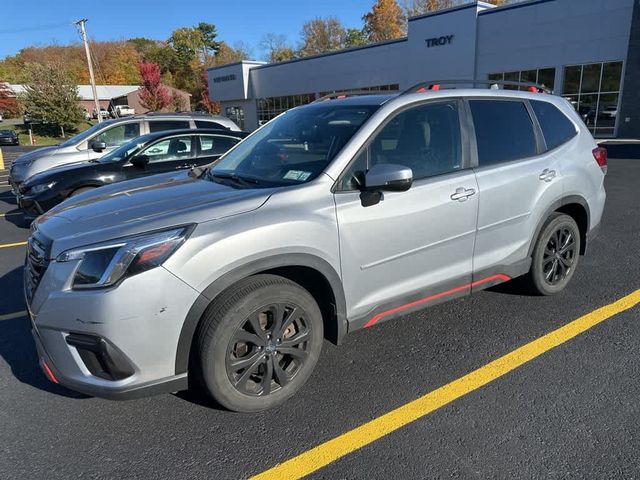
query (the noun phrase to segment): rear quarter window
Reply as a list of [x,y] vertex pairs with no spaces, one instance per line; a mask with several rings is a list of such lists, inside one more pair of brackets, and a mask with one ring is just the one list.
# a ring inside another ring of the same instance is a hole
[[469,101],[475,129],[479,166],[486,166],[534,156],[537,154],[537,145],[532,121],[526,106],[523,101],[485,100],[471,100]]
[[565,143],[576,135],[577,131],[574,125],[557,107],[550,103],[542,101],[530,101],[530,104],[536,116],[541,128],[546,143],[547,149],[551,150]]
[[221,129],[229,130],[229,128],[217,122],[202,120],[195,120],[195,124],[197,128]]
[[190,124],[188,120],[153,120],[149,122],[149,131],[152,133],[162,131],[181,129],[186,129],[190,128]]

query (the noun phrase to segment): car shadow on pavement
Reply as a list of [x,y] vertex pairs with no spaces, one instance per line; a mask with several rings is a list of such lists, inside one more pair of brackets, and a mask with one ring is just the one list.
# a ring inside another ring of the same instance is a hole
[[[70,398],[90,398],[84,395],[74,392],[49,381],[39,367],[39,360],[31,334],[31,325],[26,314],[18,318],[0,320],[0,357],[6,362],[15,378],[21,382],[47,392]],[[22,282],[22,266],[9,272],[0,279],[0,292],[3,292],[2,304],[0,308],[0,316],[16,312],[24,311],[25,307],[20,293]]]

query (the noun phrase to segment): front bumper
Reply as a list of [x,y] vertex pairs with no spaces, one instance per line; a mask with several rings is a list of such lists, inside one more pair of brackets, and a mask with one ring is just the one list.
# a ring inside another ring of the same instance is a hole
[[[111,399],[127,399],[187,389],[187,373],[175,374],[175,360],[179,335],[187,312],[198,296],[197,292],[163,268],[159,267],[127,279],[116,288],[78,291],[71,290],[69,277],[75,269],[74,262],[59,263],[52,261],[41,279],[28,307],[32,325],[32,332],[43,371],[48,369],[58,383],[73,390],[93,396]],[[96,338],[108,345],[111,353],[126,372],[115,379],[96,371],[96,367],[87,361],[84,350],[69,339],[78,336]]]
[[32,220],[44,213],[48,209],[44,209],[40,203],[33,199],[26,198],[18,193],[16,196],[16,200],[19,208],[23,211],[23,215],[25,219]]

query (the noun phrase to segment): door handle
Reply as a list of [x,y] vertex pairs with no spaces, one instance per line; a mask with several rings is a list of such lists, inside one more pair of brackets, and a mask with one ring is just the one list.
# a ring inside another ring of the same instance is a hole
[[455,192],[450,196],[451,200],[462,202],[466,201],[468,197],[472,196],[476,193],[475,189],[471,188],[472,189],[467,189],[463,187],[458,187]]
[[552,181],[555,177],[556,175],[556,171],[545,168],[541,173],[539,176],[539,179],[548,182]]

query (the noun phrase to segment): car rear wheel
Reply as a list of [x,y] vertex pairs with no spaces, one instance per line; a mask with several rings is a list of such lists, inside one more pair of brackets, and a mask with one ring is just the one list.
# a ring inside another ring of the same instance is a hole
[[579,261],[581,242],[579,229],[574,219],[566,214],[554,213],[549,218],[543,227],[535,245],[532,257],[532,264],[528,279],[531,287],[534,292],[541,295],[553,295],[563,290],[569,282],[574,274]]
[[207,393],[221,405],[231,410],[243,412],[254,412],[271,408],[282,403],[298,391],[309,378],[319,357],[323,339],[323,324],[321,312],[313,297],[299,285],[279,276],[262,274],[246,278],[224,293],[213,303],[205,314],[198,338],[198,364],[202,383]]

